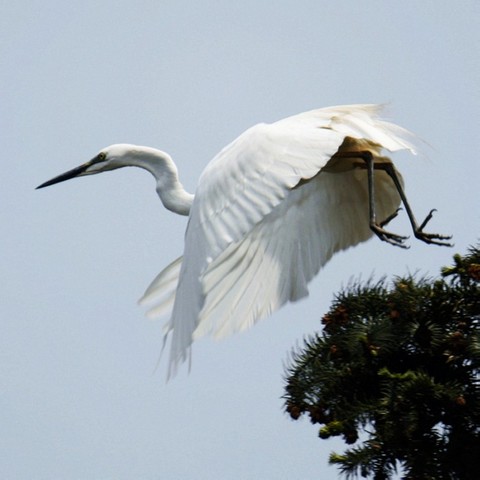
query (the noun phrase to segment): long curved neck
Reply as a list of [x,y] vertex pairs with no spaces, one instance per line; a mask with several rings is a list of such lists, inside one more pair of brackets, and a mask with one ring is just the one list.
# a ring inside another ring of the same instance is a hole
[[157,183],[156,190],[164,206],[169,210],[181,215],[189,215],[190,210],[194,197],[194,195],[187,192],[179,181],[177,168],[171,157],[166,153],[150,147],[136,147],[134,154],[130,159],[130,165],[142,168],[150,172],[155,178]]

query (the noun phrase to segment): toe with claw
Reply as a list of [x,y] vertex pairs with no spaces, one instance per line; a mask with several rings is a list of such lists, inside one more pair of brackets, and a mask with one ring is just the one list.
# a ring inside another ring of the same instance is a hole
[[380,227],[382,227],[382,228],[388,224],[392,220],[397,217],[402,208],[397,208],[394,213],[393,213],[386,218],[386,219],[381,222],[380,223]]
[[423,232],[423,229],[431,219],[436,209],[432,209],[427,216],[420,226],[414,230],[415,237],[420,240],[428,244],[432,244],[451,247],[454,245],[446,241],[452,239],[452,236],[433,233],[429,233]]
[[372,230],[381,240],[396,246],[407,249],[410,248],[404,242],[410,237],[406,236],[402,236],[386,230],[382,227],[395,216],[397,212],[385,221],[380,224],[374,223],[369,226]]

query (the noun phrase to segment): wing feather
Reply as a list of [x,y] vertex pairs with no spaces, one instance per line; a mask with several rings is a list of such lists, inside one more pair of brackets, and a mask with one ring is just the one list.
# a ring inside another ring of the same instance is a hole
[[[167,335],[172,332],[169,375],[175,374],[179,364],[187,358],[193,339],[208,333],[218,338],[246,329],[288,301],[295,301],[309,294],[307,284],[335,252],[369,239],[367,183],[364,171],[353,170],[337,174],[322,170],[347,137],[365,140],[377,154],[382,146],[390,150],[408,149],[414,152],[411,133],[377,118],[380,107],[371,105],[356,105],[315,110],[291,117],[272,124],[259,124],[249,129],[219,153],[207,166],[199,181],[187,228],[183,261],[170,270],[178,284],[171,318],[166,328]],[[396,210],[400,200],[385,172],[376,176],[379,219],[385,218]]]

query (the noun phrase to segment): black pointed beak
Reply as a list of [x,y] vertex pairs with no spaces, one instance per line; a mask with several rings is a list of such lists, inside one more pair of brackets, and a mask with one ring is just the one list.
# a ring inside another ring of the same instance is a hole
[[86,163],[66,172],[55,177],[50,180],[43,183],[35,189],[40,189],[48,186],[68,180],[76,177],[81,175],[86,171],[88,167],[92,165],[92,160]]

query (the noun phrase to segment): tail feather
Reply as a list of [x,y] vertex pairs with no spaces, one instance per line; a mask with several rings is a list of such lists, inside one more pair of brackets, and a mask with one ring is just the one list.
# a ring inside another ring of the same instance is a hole
[[171,313],[175,298],[179,275],[183,257],[180,257],[175,260],[159,273],[147,288],[143,296],[139,299],[138,303],[143,306],[149,304],[154,304],[146,313],[148,318],[156,318]]

